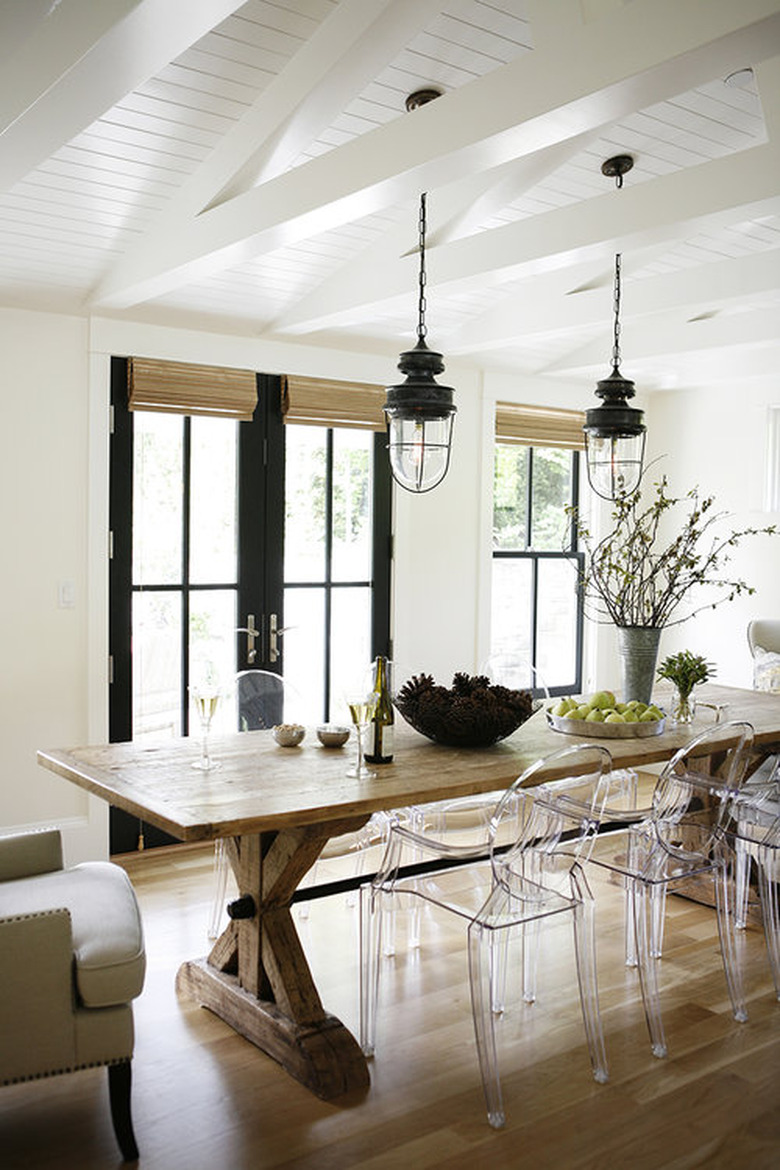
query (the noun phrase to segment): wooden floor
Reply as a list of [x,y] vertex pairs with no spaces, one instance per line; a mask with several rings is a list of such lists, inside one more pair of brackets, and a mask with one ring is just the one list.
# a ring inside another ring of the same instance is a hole
[[[205,928],[212,886],[210,849],[186,847],[141,854],[126,860],[143,908],[149,964],[146,987],[135,1008],[137,1038],[132,1101],[143,1170],[264,1170],[275,1166],[303,1170],[479,1170],[483,1167],[543,1170],[692,1170],[775,1170],[780,1163],[780,1007],[773,994],[762,933],[748,930],[742,946],[750,1020],[739,1026],[729,1013],[712,911],[679,898],[670,899],[661,986],[671,1056],[662,1062],[651,1056],[635,974],[622,963],[622,902],[616,887],[600,887],[599,982],[612,1080],[600,1087],[591,1078],[577,1006],[568,931],[554,928],[545,935],[537,1006],[513,1004],[502,1025],[502,1064],[508,1126],[498,1133],[487,1126],[472,1035],[463,934],[426,916],[421,951],[408,952],[400,923],[398,955],[386,963],[376,1059],[371,1064],[372,1089],[362,1100],[321,1103],[211,1014],[175,997],[174,976],[180,961],[206,952]],[[103,1170],[120,1165],[109,1118],[105,1069],[4,1088],[0,1094],[0,1166],[5,1170]],[[300,928],[324,1003],[357,1031],[356,909],[342,896],[313,904]]]

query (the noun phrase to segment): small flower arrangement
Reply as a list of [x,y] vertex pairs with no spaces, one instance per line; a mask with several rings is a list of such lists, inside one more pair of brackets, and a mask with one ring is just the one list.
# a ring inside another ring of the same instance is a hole
[[690,651],[685,650],[666,657],[660,665],[657,672],[658,678],[669,681],[675,686],[677,693],[673,704],[672,717],[676,722],[689,722],[693,719],[694,707],[691,696],[694,686],[705,682],[715,675],[715,667],[701,656],[695,655]]

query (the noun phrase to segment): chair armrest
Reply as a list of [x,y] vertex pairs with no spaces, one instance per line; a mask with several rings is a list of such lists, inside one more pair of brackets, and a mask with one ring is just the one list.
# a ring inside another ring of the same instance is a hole
[[0,919],[0,1080],[6,1082],[63,1070],[73,1064],[75,1057],[75,1008],[73,978],[73,949],[70,914],[65,908]]
[[61,837],[59,830],[53,829],[0,837],[0,881],[6,881],[59,870],[63,868]]

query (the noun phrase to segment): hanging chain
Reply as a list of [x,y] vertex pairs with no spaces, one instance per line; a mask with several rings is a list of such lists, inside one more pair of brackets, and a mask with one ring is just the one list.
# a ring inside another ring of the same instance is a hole
[[615,257],[614,299],[613,303],[614,315],[614,337],[612,355],[613,368],[617,370],[620,363],[620,317],[621,295],[621,254],[617,253]]
[[427,332],[427,327],[425,321],[425,313],[427,305],[425,294],[426,281],[425,258],[426,212],[426,194],[422,193],[420,198],[419,229],[419,252],[420,256],[418,321],[417,334],[419,340],[423,340]]

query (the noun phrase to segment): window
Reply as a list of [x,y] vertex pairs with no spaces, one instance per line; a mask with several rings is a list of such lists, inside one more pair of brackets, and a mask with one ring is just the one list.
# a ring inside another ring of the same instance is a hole
[[[496,678],[516,687],[529,687],[539,693],[546,686],[552,694],[573,693],[581,689],[583,609],[579,584],[584,556],[577,551],[575,530],[565,508],[578,502],[579,450],[573,448],[581,443],[581,422],[573,426],[568,438],[561,433],[561,424],[580,417],[573,412],[544,412],[556,416],[556,427],[536,427],[533,446],[508,425],[507,414],[512,413],[509,422],[517,424],[519,410],[528,413],[535,424],[540,422],[533,409],[498,406],[494,474],[493,560],[491,623],[491,668]],[[544,433],[551,433],[550,446],[543,445]]]

